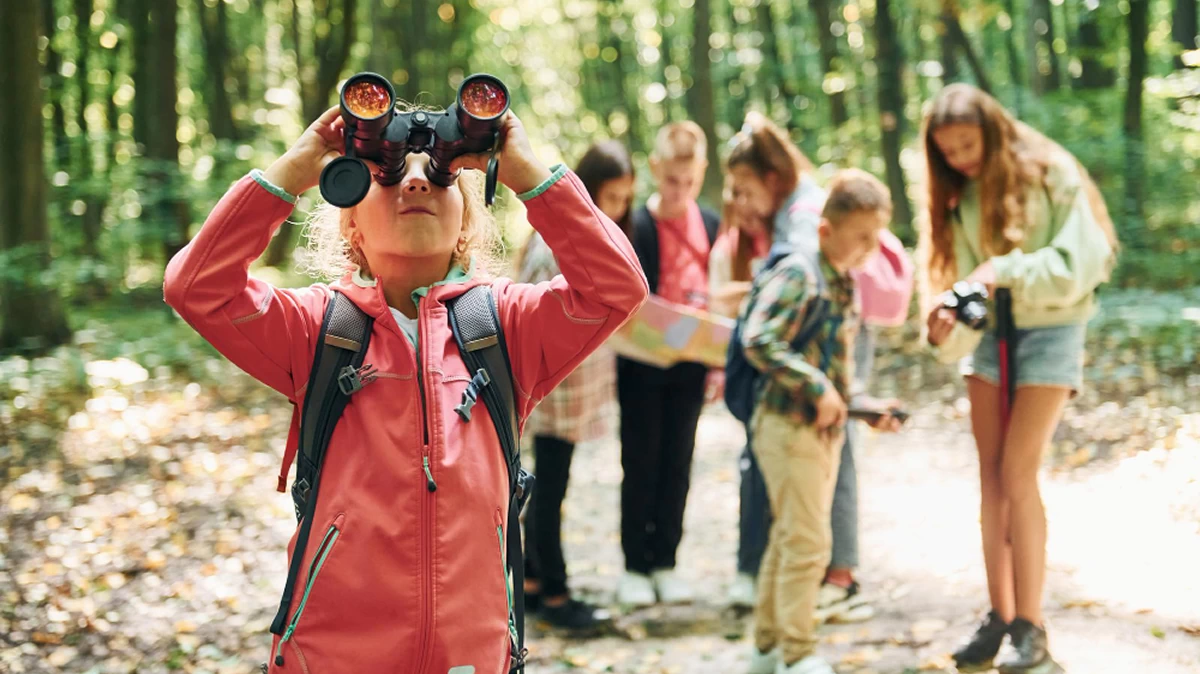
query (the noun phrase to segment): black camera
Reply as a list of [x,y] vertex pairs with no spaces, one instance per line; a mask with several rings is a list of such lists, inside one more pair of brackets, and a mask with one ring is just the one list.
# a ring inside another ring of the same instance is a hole
[[986,325],[988,317],[988,311],[987,307],[988,293],[986,286],[980,283],[970,283],[963,280],[953,284],[952,289],[943,294],[941,306],[954,312],[958,321],[975,330],[983,329]]
[[[348,78],[340,93],[341,115],[344,121],[345,156],[334,159],[322,172],[320,182],[321,196],[332,205],[344,208],[354,206],[365,197],[370,188],[371,172],[362,159],[378,162],[379,170],[373,178],[382,185],[394,185],[402,179],[408,153],[427,153],[430,158],[426,170],[427,178],[435,184],[446,188],[455,182],[457,174],[450,171],[451,162],[460,155],[495,150],[500,121],[509,107],[509,91],[502,81],[492,75],[478,74],[465,78],[459,88],[455,103],[443,112],[418,111],[402,112],[395,111],[396,95],[393,85],[379,73],[363,72]],[[498,160],[494,154],[488,165],[485,201],[490,207],[495,195]]]

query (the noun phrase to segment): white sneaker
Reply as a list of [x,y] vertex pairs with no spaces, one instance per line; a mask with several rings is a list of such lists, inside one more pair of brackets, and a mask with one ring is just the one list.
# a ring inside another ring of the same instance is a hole
[[835,670],[823,659],[816,655],[811,655],[794,663],[790,666],[785,665],[782,660],[777,664],[776,674],[836,674]]
[[656,603],[655,587],[650,577],[644,574],[626,571],[619,581],[617,591],[617,604],[628,607],[639,607],[650,606]]
[[691,602],[694,598],[694,593],[690,584],[673,569],[664,569],[651,573],[659,602],[670,604]]
[[746,674],[775,674],[779,664],[779,654],[778,649],[773,649],[765,653],[759,652],[756,647],[752,647],[752,652],[750,664]]
[[745,573],[738,573],[734,580],[729,587],[727,597],[730,605],[737,608],[753,608],[756,604],[757,599],[756,592],[756,581],[755,577]]
[[857,582],[853,582],[849,588],[843,588],[833,583],[823,583],[819,591],[814,618],[817,623],[853,623],[866,621],[874,617],[875,613],[874,609],[862,594],[861,589]]

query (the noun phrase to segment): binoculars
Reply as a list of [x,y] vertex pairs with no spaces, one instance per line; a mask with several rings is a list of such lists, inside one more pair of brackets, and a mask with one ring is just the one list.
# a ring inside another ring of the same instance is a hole
[[981,330],[986,326],[988,315],[987,303],[988,297],[987,287],[980,283],[969,283],[965,281],[958,281],[942,297],[941,307],[954,311],[958,321],[975,330]]
[[447,188],[455,182],[458,173],[449,171],[453,160],[462,155],[493,150],[488,164],[485,199],[489,207],[494,199],[498,161],[495,153],[500,120],[508,109],[510,100],[508,89],[498,78],[487,74],[476,74],[466,78],[459,87],[456,102],[443,112],[417,111],[397,112],[395,88],[384,76],[370,72],[361,72],[348,79],[340,92],[341,117],[344,121],[345,155],[335,159],[323,169],[319,184],[322,197],[333,206],[348,208],[360,202],[369,191],[372,174],[363,159],[375,161],[380,168],[373,178],[383,186],[395,185],[403,178],[408,153],[428,153],[426,176],[434,184]]

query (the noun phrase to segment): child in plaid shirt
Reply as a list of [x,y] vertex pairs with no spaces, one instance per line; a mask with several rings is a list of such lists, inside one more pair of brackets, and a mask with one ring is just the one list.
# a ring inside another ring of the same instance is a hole
[[[790,254],[758,280],[742,333],[746,357],[763,375],[764,383],[752,420],[753,450],[762,469],[774,519],[758,580],[755,638],[750,674],[833,674],[833,669],[815,654],[814,613],[818,591],[831,556],[830,512],[842,445],[853,366],[853,345],[859,322],[850,270],[861,267],[878,249],[880,233],[886,228],[893,212],[888,190],[878,179],[860,170],[845,170],[834,177],[819,221],[819,271],[824,277],[824,293],[810,268],[811,252]],[[811,339],[796,353],[790,348],[820,294],[829,307]],[[898,430],[899,422],[886,414],[874,425],[881,430]]]

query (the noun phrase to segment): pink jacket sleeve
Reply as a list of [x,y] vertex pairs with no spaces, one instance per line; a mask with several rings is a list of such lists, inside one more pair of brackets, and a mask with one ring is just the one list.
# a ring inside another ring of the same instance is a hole
[[535,405],[611,335],[641,306],[650,291],[632,246],[618,227],[594,205],[576,174],[568,172],[543,193],[526,202],[529,221],[544,239],[558,262],[562,274],[547,282],[532,285],[499,281],[496,285],[510,359],[519,396],[520,418],[524,419]]
[[291,204],[266,190],[248,175],[235,184],[220,200],[195,238],[168,263],[164,283],[164,300],[206,340],[238,367],[295,402],[302,392],[311,362],[312,346],[330,293],[321,285],[295,290],[285,290],[249,276],[249,267],[267,247],[271,237],[292,210]]

